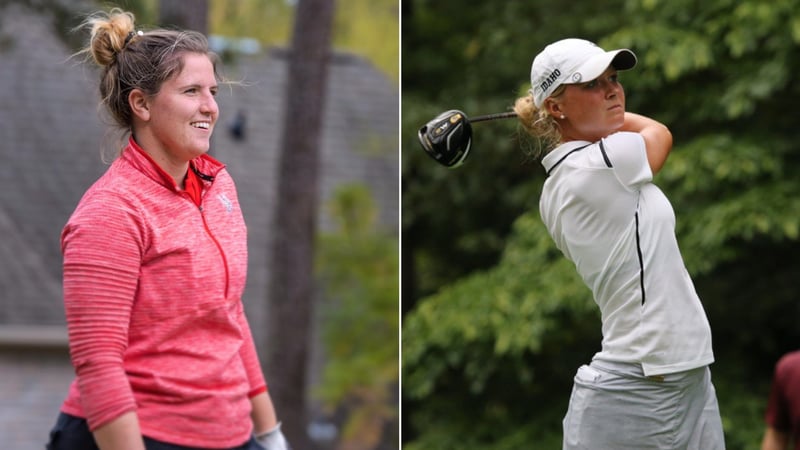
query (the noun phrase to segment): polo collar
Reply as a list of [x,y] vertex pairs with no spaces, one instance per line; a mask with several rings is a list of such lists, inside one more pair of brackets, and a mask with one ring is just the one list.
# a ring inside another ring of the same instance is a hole
[[561,144],[543,157],[541,161],[547,175],[548,175],[565,159],[572,153],[587,147],[593,143],[586,141],[582,141],[572,141]]

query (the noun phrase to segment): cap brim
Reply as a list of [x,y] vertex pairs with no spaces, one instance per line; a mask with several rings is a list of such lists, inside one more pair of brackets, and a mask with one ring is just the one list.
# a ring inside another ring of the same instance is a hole
[[615,54],[611,62],[611,64],[615,69],[620,70],[627,70],[631,69],[635,67],[637,63],[637,59],[634,53],[627,49],[621,49],[610,52]]
[[632,68],[637,64],[637,59],[634,53],[627,49],[619,49],[602,53],[591,57],[574,72],[573,78],[564,82],[574,84],[592,81],[601,75],[609,66],[613,66],[616,70],[627,70]]

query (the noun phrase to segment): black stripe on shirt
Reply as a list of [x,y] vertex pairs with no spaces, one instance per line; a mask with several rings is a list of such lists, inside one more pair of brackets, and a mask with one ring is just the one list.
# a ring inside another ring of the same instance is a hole
[[568,157],[574,153],[587,147],[592,144],[588,144],[574,149],[565,155],[560,159],[546,172],[546,176],[549,176],[552,172],[557,167]]
[[599,147],[602,154],[604,160],[608,168],[614,167],[608,157],[604,147],[603,142],[601,139],[599,142]]
[[638,210],[635,214],[636,232],[636,244],[638,257],[640,268],[640,281],[641,297],[641,301],[642,307],[645,303],[646,297],[645,295],[644,274],[643,256],[640,239],[639,217]]

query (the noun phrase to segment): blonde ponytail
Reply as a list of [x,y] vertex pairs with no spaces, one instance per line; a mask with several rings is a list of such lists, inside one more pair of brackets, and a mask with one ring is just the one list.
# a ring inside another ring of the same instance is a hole
[[[555,118],[551,115],[543,108],[536,108],[533,97],[531,94],[518,98],[515,102],[513,109],[517,114],[520,125],[529,135],[535,138],[536,144],[533,149],[532,155],[535,159],[539,159],[561,143],[562,137],[559,125]],[[564,92],[565,86],[562,85],[557,88],[550,97],[556,97]]]

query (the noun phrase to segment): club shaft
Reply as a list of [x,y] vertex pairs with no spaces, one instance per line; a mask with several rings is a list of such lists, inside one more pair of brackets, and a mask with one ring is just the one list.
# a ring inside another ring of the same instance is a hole
[[501,113],[497,113],[477,116],[469,118],[469,122],[476,122],[492,120],[510,118],[517,117],[517,114],[514,112],[503,112]]

